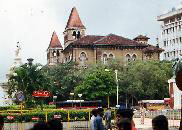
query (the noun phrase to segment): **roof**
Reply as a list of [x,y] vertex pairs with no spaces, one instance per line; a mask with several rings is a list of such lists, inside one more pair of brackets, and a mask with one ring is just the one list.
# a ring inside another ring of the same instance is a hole
[[75,28],[73,27],[85,28],[85,27],[82,23],[78,13],[75,7],[73,7],[70,14],[66,27],[67,28]]
[[132,40],[143,39],[148,39],[146,40],[151,39],[149,37],[141,35],[138,36]]
[[165,51],[163,49],[152,45],[148,45],[148,47],[147,47],[142,50],[144,53],[151,53],[156,52],[160,52]]
[[61,44],[55,31],[54,31],[52,35],[50,43],[48,48],[63,48]]
[[106,36],[89,35],[87,35],[73,42],[72,41],[72,45],[112,45],[127,46],[145,46],[146,48],[146,44],[136,42],[136,41],[125,38],[124,37],[113,34],[110,34]]
[[164,103],[164,100],[142,100],[140,101],[138,102],[140,103]]

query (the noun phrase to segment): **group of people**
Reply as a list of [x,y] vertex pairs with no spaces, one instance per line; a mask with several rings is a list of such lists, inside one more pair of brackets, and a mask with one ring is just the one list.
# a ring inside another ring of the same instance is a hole
[[[135,124],[133,120],[133,116],[134,114],[132,109],[118,109],[116,113],[116,124],[112,126],[111,123],[111,113],[110,109],[106,109],[108,110],[104,113],[103,109],[101,108],[97,108],[99,109],[94,109],[92,110],[91,125],[91,130],[109,130],[113,129],[120,130],[138,130],[135,128]],[[168,127],[168,122],[167,118],[163,115],[159,115],[152,119],[152,126],[153,130],[169,130]],[[104,118],[105,120],[105,127],[104,127],[102,119]]]
[[[93,109],[92,112],[92,116],[90,122],[91,130],[108,130],[113,128],[117,130],[136,130],[134,121],[133,120],[133,116],[134,114],[132,109],[118,109],[116,113],[116,127],[112,127],[111,124],[111,112],[109,107],[105,113],[103,108],[99,108],[97,109]],[[60,120],[56,119],[52,119],[47,122],[41,122],[34,124],[33,128],[29,129],[32,130],[63,130],[63,125]],[[168,122],[167,118],[163,115],[159,115],[152,119],[152,126],[153,130],[169,130],[168,126]],[[4,119],[1,115],[0,117],[0,130],[3,130],[4,124]],[[105,127],[103,124],[103,117],[105,120]]]

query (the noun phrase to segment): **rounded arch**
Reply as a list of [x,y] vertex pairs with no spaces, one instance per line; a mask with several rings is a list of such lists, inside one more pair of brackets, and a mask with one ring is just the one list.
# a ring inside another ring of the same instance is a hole
[[102,58],[103,64],[107,64],[108,57],[107,53],[104,52],[102,55]]
[[108,57],[111,59],[114,59],[115,57],[116,56],[112,53],[109,53]]
[[135,61],[136,61],[137,57],[137,55],[135,54],[132,55],[132,60]]
[[52,53],[53,56],[57,56],[57,54],[55,50],[53,50]]
[[76,35],[76,31],[73,31],[72,37],[73,35],[76,39],[77,33]]
[[80,65],[84,65],[87,59],[87,53],[83,51],[80,53],[80,59],[79,57],[80,61]]
[[78,31],[77,34],[77,38],[80,38],[80,31]]
[[131,60],[131,55],[130,54],[126,54],[126,56],[125,57],[127,62],[130,62]]
[[87,53],[85,51],[81,51],[83,52],[80,52],[79,56],[84,55],[87,57]]

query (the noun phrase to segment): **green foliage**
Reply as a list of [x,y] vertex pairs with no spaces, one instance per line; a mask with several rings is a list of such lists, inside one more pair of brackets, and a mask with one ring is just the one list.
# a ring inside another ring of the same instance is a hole
[[135,97],[139,100],[150,99],[162,99],[166,97],[168,97],[168,85],[167,80],[171,78],[172,74],[171,64],[170,62],[162,61],[161,62],[155,61],[151,61],[143,62],[139,61],[137,62],[133,62],[129,64],[125,70],[125,72],[121,74],[120,72],[119,77],[119,81],[120,91],[121,93],[124,92],[130,95]]
[[81,71],[80,72],[76,64],[77,63],[72,62],[68,62],[70,63],[60,64],[52,67],[51,66],[47,72],[49,73],[49,76],[51,80],[51,86],[50,88],[53,95],[58,95],[58,100],[67,100],[70,96],[70,92],[73,92],[74,88],[82,81],[81,77],[79,76]]
[[107,96],[111,96],[115,94],[116,94],[116,85],[114,76],[112,70],[109,72],[105,71],[105,66],[99,65],[97,66],[93,66],[92,68],[88,69],[88,71],[85,75],[85,77],[82,84],[81,84],[75,88],[75,92],[78,93],[82,93],[84,98],[88,100],[100,99],[104,99]]
[[[65,110],[52,110],[50,109],[46,111],[38,111],[40,110],[32,111],[34,110],[30,111],[28,111],[24,112],[21,116],[21,114],[16,112],[17,113],[7,112],[9,113],[5,112],[7,113],[1,113],[1,115],[5,117],[5,122],[30,122],[32,121],[32,117],[38,117],[41,119],[39,120],[45,121],[46,115],[47,112],[48,121],[49,120],[55,117],[53,116],[55,115],[61,115],[61,120],[64,121],[68,121],[68,111],[69,113],[70,117],[70,121],[77,120],[88,120],[89,118],[89,110],[67,110],[67,111]],[[8,120],[7,117],[9,115],[13,116],[16,118],[13,120]]]
[[40,68],[43,67],[39,64],[32,65],[30,66],[26,64],[23,64],[22,66],[15,68],[15,69],[14,73],[10,75],[8,82],[8,86],[7,91],[10,97],[13,97],[15,93],[15,92],[22,91],[24,93],[26,106],[31,107],[35,104],[34,98],[32,96],[33,91],[38,90],[45,90],[47,89],[43,87],[47,86],[45,85],[47,82],[46,78],[42,73]]

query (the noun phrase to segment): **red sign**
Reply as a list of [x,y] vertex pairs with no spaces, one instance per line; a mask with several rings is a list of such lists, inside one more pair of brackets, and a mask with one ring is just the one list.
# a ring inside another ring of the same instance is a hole
[[7,116],[8,121],[9,120],[12,120],[16,117],[12,116]]
[[33,115],[32,120],[37,121],[39,120],[39,117],[34,116]]
[[48,91],[34,91],[32,95],[34,97],[50,97],[51,95],[52,94]]

